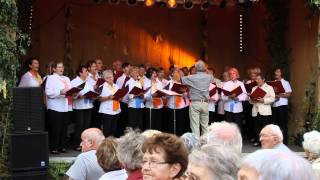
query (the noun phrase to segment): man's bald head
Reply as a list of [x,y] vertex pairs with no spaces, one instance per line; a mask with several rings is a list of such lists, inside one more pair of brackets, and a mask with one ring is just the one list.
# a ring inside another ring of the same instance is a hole
[[97,128],[91,128],[84,130],[81,135],[81,140],[82,140],[80,145],[82,150],[82,152],[86,152],[92,150],[96,150],[99,146],[100,144],[105,138],[101,130]]

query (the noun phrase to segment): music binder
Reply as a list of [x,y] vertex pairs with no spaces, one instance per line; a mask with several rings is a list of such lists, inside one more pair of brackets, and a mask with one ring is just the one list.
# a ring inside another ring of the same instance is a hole
[[222,89],[222,92],[225,94],[223,95],[230,96],[234,94],[236,95],[236,97],[243,93],[241,86],[238,86],[238,87],[231,91],[229,91]]
[[113,96],[113,100],[118,100],[122,98],[127,94],[129,90],[128,85],[127,87],[120,89],[117,90]]
[[285,93],[285,90],[283,86],[281,81],[267,81],[267,84],[273,87],[273,88],[275,92],[275,94],[278,94]]
[[266,93],[264,90],[259,87],[258,87],[250,94],[250,98],[253,100],[255,100],[265,97]]
[[96,86],[99,87],[106,81],[102,78],[98,78],[97,83],[96,81]]
[[66,96],[71,96],[76,93],[78,93],[82,90],[83,90],[85,86],[85,82],[76,87],[71,88],[71,89],[66,92]]
[[135,86],[129,93],[129,94],[138,95],[142,93],[143,94],[145,94],[151,87],[148,88],[144,90]]
[[257,85],[256,81],[253,81],[253,82],[246,84],[244,84],[245,88],[247,92],[251,92],[253,88],[253,87],[257,86]]

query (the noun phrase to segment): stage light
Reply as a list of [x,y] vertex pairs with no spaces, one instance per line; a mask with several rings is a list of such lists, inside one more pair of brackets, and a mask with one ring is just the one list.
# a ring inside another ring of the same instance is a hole
[[137,0],[127,0],[127,4],[131,6],[133,6],[137,4]]
[[210,6],[210,1],[208,0],[201,0],[201,7],[200,5],[201,10],[208,10],[208,9]]
[[184,0],[183,8],[184,7],[186,9],[192,9],[193,8],[193,4],[192,0]]
[[118,5],[120,2],[120,0],[108,0],[109,4],[116,5]]
[[167,0],[167,7],[172,8],[176,8],[177,7],[177,3],[176,0]]
[[156,0],[145,0],[145,6],[150,7],[154,5],[155,1]]
[[242,54],[244,51],[243,45],[244,45],[243,30],[243,16],[241,13],[239,16],[239,24],[240,28],[239,35],[239,44],[240,42],[239,49]]

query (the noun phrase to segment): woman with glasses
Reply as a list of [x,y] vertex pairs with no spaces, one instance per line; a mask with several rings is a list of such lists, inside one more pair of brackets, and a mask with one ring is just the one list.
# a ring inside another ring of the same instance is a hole
[[142,172],[144,180],[171,180],[179,178],[183,175],[187,167],[188,161],[188,151],[183,143],[181,139],[174,135],[165,133],[160,133],[162,134],[155,135],[151,137],[146,139],[142,147],[142,150],[144,154],[142,162]]

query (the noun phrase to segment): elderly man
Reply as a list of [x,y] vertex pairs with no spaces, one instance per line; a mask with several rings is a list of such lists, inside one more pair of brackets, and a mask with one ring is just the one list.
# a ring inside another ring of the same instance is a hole
[[119,160],[121,164],[126,170],[128,175],[128,179],[126,180],[142,180],[143,176],[141,171],[142,165],[143,152],[142,151],[142,146],[144,142],[145,138],[145,136],[137,132],[130,130],[126,132],[126,134],[118,139],[117,154]]
[[224,122],[216,122],[210,125],[209,127],[209,131],[206,135],[206,138],[207,144],[221,145],[228,148],[232,149],[239,154],[241,154],[242,150],[242,137],[239,129],[237,125],[236,124],[223,121]]
[[237,175],[238,167],[239,162],[240,164],[240,155],[231,149],[230,148],[226,148],[222,146],[210,145],[206,145],[199,149],[193,150],[189,157],[189,161],[188,165],[187,172],[188,179],[194,180],[198,179],[205,180],[235,180]]
[[67,175],[69,176],[69,180],[96,180],[100,178],[104,173],[103,169],[100,167],[97,161],[96,152],[100,144],[105,138],[101,130],[96,128],[90,128],[85,130],[84,130],[81,136],[81,140],[82,140],[80,144],[82,152],[76,159],[74,163],[69,169],[66,174]]
[[206,133],[207,132],[209,117],[208,107],[209,91],[209,86],[213,79],[213,76],[210,75],[206,73],[206,69],[205,64],[202,60],[200,60],[195,63],[196,74],[191,75],[184,77],[182,77],[182,83],[188,86],[190,90],[190,97],[191,103],[189,108],[190,124],[193,133],[194,133],[198,136],[200,136],[199,122],[201,126],[201,130],[202,134]]
[[238,179],[241,180],[258,180],[256,179],[263,180],[315,180],[317,179],[314,172],[311,167],[310,163],[308,163],[305,159],[300,157],[293,153],[285,153],[282,151],[274,149],[262,149],[264,150],[259,150],[245,157],[241,164],[240,169],[238,172]]
[[102,75],[104,70],[104,66],[103,62],[100,58],[96,58],[98,59],[95,59],[95,61],[97,68],[97,73],[99,78],[102,78]]
[[291,152],[291,151],[287,146],[283,144],[283,135],[279,127],[279,126],[273,124],[269,124],[262,129],[260,133],[260,139],[261,145],[263,149],[276,149],[280,150],[284,152]]

